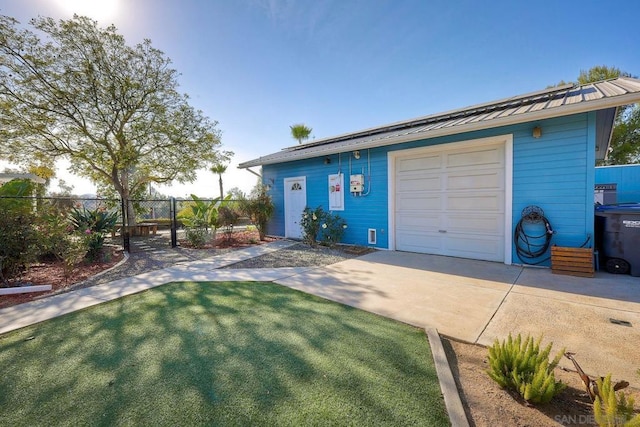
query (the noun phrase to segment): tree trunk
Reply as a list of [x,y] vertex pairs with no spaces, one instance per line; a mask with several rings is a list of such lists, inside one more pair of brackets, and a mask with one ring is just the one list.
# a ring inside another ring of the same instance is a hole
[[136,215],[134,210],[133,203],[129,199],[130,195],[129,182],[129,176],[128,171],[122,169],[121,173],[120,180],[115,180],[114,184],[121,197],[125,201],[127,219],[126,224],[129,227],[134,227],[136,224]]
[[220,200],[223,200],[224,198],[223,185],[222,174],[219,174],[219,182],[220,196]]

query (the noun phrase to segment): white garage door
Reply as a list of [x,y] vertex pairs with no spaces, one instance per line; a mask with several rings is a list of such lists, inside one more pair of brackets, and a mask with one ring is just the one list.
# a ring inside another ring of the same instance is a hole
[[400,153],[395,158],[395,245],[397,250],[453,256],[475,259],[498,261],[504,261],[505,205],[505,145],[501,144],[449,149],[430,147],[423,150],[411,150],[406,156]]

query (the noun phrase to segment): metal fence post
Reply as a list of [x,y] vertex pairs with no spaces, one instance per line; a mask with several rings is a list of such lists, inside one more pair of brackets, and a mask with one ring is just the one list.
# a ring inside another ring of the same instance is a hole
[[171,197],[170,200],[171,227],[171,247],[173,248],[177,246],[177,220],[176,215],[177,215],[176,211],[177,205],[175,197]]

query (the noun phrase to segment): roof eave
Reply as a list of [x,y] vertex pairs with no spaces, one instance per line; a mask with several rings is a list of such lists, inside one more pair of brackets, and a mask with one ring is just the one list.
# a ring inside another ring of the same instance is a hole
[[311,147],[307,150],[290,151],[291,157],[281,156],[270,159],[259,158],[239,164],[237,168],[244,169],[249,167],[281,163],[307,159],[325,155],[335,154],[360,149],[374,148],[402,143],[488,129],[570,115],[582,113],[631,104],[640,101],[640,93],[629,93],[622,95],[580,103],[565,105],[550,109],[546,109],[498,118],[483,122],[483,121],[421,132],[416,134],[404,135],[392,138],[382,139],[375,139],[363,142],[354,142],[352,148],[348,142],[338,145],[330,143],[323,145]]

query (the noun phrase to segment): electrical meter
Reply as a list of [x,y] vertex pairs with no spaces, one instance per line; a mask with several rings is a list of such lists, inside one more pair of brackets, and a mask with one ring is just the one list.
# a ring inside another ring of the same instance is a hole
[[363,192],[364,180],[364,175],[360,174],[355,174],[357,175],[350,175],[350,192],[355,193],[359,193]]

